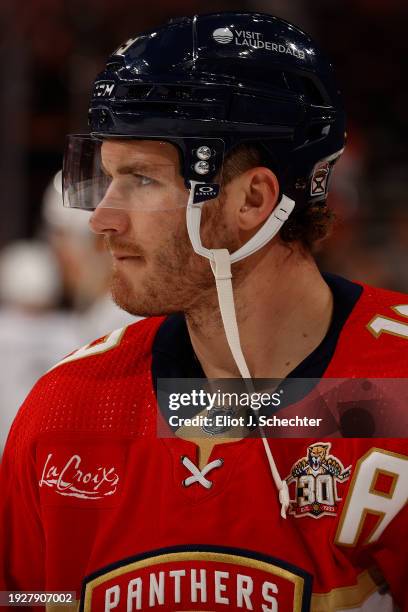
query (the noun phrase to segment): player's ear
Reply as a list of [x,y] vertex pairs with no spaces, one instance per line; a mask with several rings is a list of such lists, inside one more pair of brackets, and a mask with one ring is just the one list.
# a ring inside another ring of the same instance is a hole
[[266,220],[274,209],[278,201],[279,193],[279,183],[275,174],[268,168],[262,166],[252,168],[241,174],[235,186],[238,191],[236,201],[236,208],[235,212],[238,225],[241,230],[252,230],[256,228]]

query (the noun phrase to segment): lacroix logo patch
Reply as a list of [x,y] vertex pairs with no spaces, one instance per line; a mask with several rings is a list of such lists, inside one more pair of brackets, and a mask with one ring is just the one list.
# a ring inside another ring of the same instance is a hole
[[98,610],[121,612],[158,608],[174,612],[190,612],[224,610],[257,610],[275,612],[286,610],[297,612],[307,612],[310,607],[311,577],[301,569],[293,567],[282,561],[247,551],[236,549],[196,545],[157,550],[122,561],[101,570],[85,580],[83,588],[80,611],[87,612]]
[[44,503],[58,504],[58,501],[86,504],[94,502],[98,505],[115,497],[123,477],[123,449],[113,446],[108,448],[104,445],[99,444],[84,445],[78,444],[57,444],[45,445],[40,449],[38,467],[38,482],[41,498]]
[[75,454],[69,457],[66,462],[62,464],[55,460],[52,453],[49,453],[45,462],[39,484],[40,487],[47,486],[54,489],[57,495],[61,495],[75,497],[82,499],[100,499],[106,496],[113,495],[116,491],[119,480],[119,476],[116,471],[114,465],[110,466],[101,465],[97,467],[84,466],[81,455]]

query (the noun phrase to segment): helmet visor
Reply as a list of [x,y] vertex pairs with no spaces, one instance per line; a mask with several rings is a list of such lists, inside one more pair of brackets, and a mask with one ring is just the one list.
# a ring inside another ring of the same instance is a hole
[[149,211],[168,210],[187,207],[189,192],[180,173],[180,155],[176,145],[156,139],[139,139],[120,136],[104,139],[98,139],[88,135],[70,135],[68,139],[64,158],[63,181],[63,192],[64,206],[92,211],[98,208],[124,209],[131,211]]

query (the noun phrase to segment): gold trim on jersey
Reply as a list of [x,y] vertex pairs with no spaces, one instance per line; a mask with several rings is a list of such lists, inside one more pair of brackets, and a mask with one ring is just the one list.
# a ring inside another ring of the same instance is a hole
[[336,588],[327,593],[321,594],[312,594],[311,605],[310,612],[335,612],[338,610],[344,610],[358,608],[374,593],[379,590],[380,586],[385,583],[373,577],[372,572],[366,570],[357,577],[357,585]]
[[[386,498],[391,499],[393,496],[395,489],[399,476],[399,474],[378,468],[377,468],[374,474],[372,482],[370,486],[369,493],[382,496]],[[380,475],[392,478],[392,482],[388,493],[378,490],[376,486],[378,479]]]
[[304,589],[304,579],[288,570],[254,558],[225,553],[192,551],[183,551],[183,552],[160,554],[153,557],[146,558],[117,568],[97,577],[86,584],[83,612],[95,612],[91,609],[93,589],[119,576],[123,576],[139,569],[145,568],[165,563],[189,561],[193,560],[224,563],[255,569],[286,580],[293,583],[294,587],[293,607],[290,612],[301,612]]

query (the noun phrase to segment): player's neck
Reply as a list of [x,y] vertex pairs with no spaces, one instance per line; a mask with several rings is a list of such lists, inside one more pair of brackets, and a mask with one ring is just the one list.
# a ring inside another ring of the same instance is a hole
[[[256,261],[251,261],[251,271],[234,289],[238,325],[242,349],[251,375],[258,378],[284,378],[317,347],[326,335],[332,316],[332,294],[311,257],[302,255],[296,248],[291,255],[286,247],[279,246],[265,253],[255,254]],[[209,302],[198,310],[185,314],[193,347],[207,377],[211,378],[240,376],[234,362],[226,340],[220,315]]]

